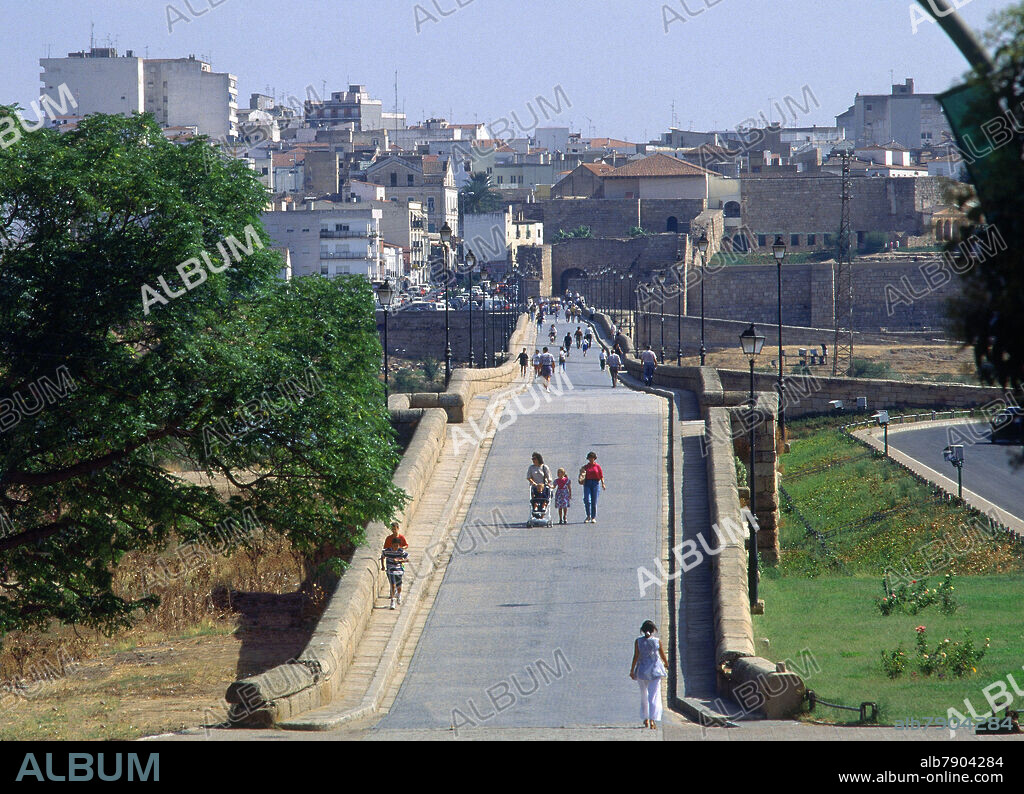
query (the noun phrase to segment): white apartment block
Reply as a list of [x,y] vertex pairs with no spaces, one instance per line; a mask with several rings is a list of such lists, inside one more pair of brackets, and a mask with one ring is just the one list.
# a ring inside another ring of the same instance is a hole
[[116,50],[109,48],[94,48],[87,52],[69,53],[67,58],[47,58],[39,60],[43,70],[39,78],[43,84],[43,93],[56,99],[59,85],[66,84],[78,103],[77,115],[82,116],[92,113],[117,114],[130,115],[136,112],[143,112],[145,100],[143,89],[144,75],[142,58],[135,57],[130,49],[124,57],[117,57]]
[[327,277],[359,273],[372,281],[380,280],[382,273],[382,256],[380,234],[381,210],[370,207],[321,201],[306,202],[303,209],[267,212],[262,215],[264,225],[272,241],[272,247],[287,254],[290,259],[293,277],[316,275]]
[[193,57],[178,59],[145,59],[136,57],[130,49],[121,57],[114,48],[93,48],[88,51],[69,53],[67,58],[41,58],[43,93],[56,97],[56,88],[64,82],[78,103],[77,114],[83,116],[93,113],[129,115],[136,112],[151,112],[160,124],[167,127],[197,127],[200,134],[221,139],[234,138],[238,133],[237,102],[237,77],[227,73],[215,73],[209,64]]

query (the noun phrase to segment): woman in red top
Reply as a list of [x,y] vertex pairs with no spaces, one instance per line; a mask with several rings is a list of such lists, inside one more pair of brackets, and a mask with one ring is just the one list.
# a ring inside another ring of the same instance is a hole
[[596,523],[596,518],[598,495],[598,484],[601,489],[606,489],[602,468],[597,462],[597,454],[592,451],[587,454],[587,463],[579,470],[583,486],[583,501],[587,516],[584,523]]

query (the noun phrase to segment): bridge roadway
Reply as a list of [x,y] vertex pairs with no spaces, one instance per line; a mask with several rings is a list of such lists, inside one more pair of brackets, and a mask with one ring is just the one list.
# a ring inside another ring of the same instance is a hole
[[[573,345],[562,395],[547,400],[539,381],[507,408],[500,424],[515,422],[497,431],[474,498],[441,587],[395,702],[378,727],[380,731],[446,729],[453,725],[499,727],[628,726],[640,723],[638,689],[628,676],[633,640],[645,618],[661,624],[663,591],[640,598],[636,568],[660,558],[664,533],[663,484],[665,445],[662,400],[618,386],[613,391],[608,373],[600,371],[596,346],[585,357]],[[547,527],[525,529],[530,507],[526,471],[532,452],[539,451],[554,474],[563,466],[572,481],[573,497],[567,525]],[[575,478],[589,450],[596,451],[609,487],[598,496],[598,524],[585,524],[581,488]],[[577,326],[558,323],[558,340]]]

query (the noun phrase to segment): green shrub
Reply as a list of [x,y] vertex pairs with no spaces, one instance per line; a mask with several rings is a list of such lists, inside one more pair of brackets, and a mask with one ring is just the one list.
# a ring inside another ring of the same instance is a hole
[[889,379],[894,376],[894,372],[891,366],[888,362],[871,362],[862,358],[854,358],[852,360],[849,372],[849,376],[862,378],[885,379]]

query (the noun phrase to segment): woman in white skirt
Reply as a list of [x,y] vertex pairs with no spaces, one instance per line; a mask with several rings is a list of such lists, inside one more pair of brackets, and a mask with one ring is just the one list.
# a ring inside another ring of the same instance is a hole
[[661,680],[667,676],[667,660],[659,639],[656,635],[658,630],[656,625],[648,619],[641,626],[641,636],[635,640],[633,660],[631,666],[630,677],[638,682],[641,692],[641,712],[645,728],[655,729],[662,716],[661,695]]

